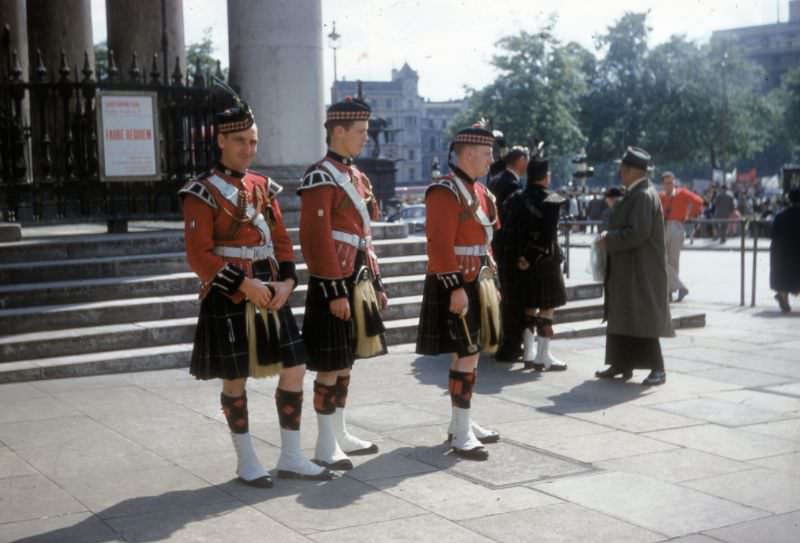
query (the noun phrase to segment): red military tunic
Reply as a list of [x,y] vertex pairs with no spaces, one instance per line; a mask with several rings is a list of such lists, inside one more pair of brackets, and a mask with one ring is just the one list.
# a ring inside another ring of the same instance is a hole
[[308,168],[298,192],[301,196],[300,237],[302,252],[310,275],[321,279],[335,281],[344,280],[353,275],[359,240],[367,255],[367,264],[377,279],[380,275],[377,260],[371,245],[371,233],[358,210],[342,187],[342,182],[350,182],[366,205],[371,220],[379,218],[379,212],[368,177],[352,165],[344,163],[339,156],[329,152],[325,159]]
[[[456,247],[472,247],[485,246],[485,255],[491,255],[490,241],[487,237],[486,228],[481,224],[468,206],[455,181],[454,174],[438,178],[426,190],[426,226],[427,236],[428,274],[442,275],[451,274],[460,275],[459,283],[475,281],[480,271],[482,256],[478,254],[456,255]],[[494,222],[492,229],[497,229],[497,212],[492,194],[482,183],[469,180],[465,174],[460,177],[472,200],[478,204],[490,221]]]
[[[186,252],[189,265],[202,281],[201,297],[205,296],[215,279],[230,265],[243,270],[246,276],[253,277],[251,259],[216,255],[213,251],[215,246],[259,248],[272,245],[275,259],[281,264],[281,279],[294,275],[293,253],[292,244],[284,225],[280,208],[276,196],[283,188],[266,176],[250,171],[243,174],[222,168],[216,168],[205,175],[191,181],[179,192],[183,195],[191,195],[191,198],[184,198],[183,207]],[[253,219],[259,214],[263,216],[271,241],[265,235]],[[222,192],[235,189],[237,205],[227,199]],[[238,304],[245,296],[238,290],[228,295]],[[252,215],[244,216],[247,206],[251,205],[250,211]]]

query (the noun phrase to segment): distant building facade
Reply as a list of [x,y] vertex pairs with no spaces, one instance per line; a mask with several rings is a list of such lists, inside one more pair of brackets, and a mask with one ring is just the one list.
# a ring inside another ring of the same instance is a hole
[[712,33],[712,41],[721,41],[733,43],[742,48],[749,58],[761,65],[765,71],[765,79],[763,85],[763,91],[768,91],[780,85],[783,74],[795,68],[800,68],[800,0],[789,0],[789,21],[785,22],[717,31]]
[[[433,157],[437,157],[443,172],[447,169],[447,144],[444,133],[451,119],[466,107],[466,101],[460,100],[441,102],[426,101],[418,94],[418,74],[406,62],[400,70],[392,69],[391,81],[362,81],[362,90],[366,100],[372,108],[373,116],[385,119],[388,125],[386,139],[382,136],[380,142],[381,156],[396,161],[398,185],[409,185],[425,183],[430,180]],[[357,96],[357,83],[353,81],[334,81],[331,99],[336,102],[347,96]],[[371,139],[362,155],[371,156],[374,146]]]

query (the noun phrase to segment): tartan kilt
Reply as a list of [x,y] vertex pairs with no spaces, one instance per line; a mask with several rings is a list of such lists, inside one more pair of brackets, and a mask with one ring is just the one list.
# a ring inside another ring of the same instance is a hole
[[524,308],[548,309],[564,306],[567,301],[566,288],[559,258],[552,258],[542,260],[532,265],[526,271],[516,270],[510,274],[510,291],[518,296]]
[[[333,315],[330,310],[330,300],[326,299],[318,277],[311,276],[309,279],[305,305],[305,313],[302,328],[302,335],[308,354],[307,368],[312,371],[321,372],[337,371],[351,368],[356,358],[356,333],[354,319],[342,320]],[[348,298],[352,310],[356,272],[347,280]],[[387,352],[385,335],[381,333],[380,338],[383,349],[372,356],[379,356]],[[356,269],[360,266],[357,260]]]
[[437,355],[445,353],[455,353],[460,358],[480,353],[482,349],[480,342],[480,298],[477,280],[463,285],[468,298],[468,310],[466,321],[469,334],[468,338],[462,319],[449,311],[450,299],[450,292],[442,286],[436,275],[426,275],[420,318],[417,335],[416,352],[423,355]]
[[[216,288],[212,288],[201,304],[195,336],[190,368],[190,373],[199,379],[221,378],[229,380],[249,377],[249,359],[245,315],[246,301],[236,304]],[[278,312],[280,327],[279,347],[282,366],[288,368],[305,364],[307,359],[303,342],[291,309],[287,302]],[[268,261],[262,261],[253,264],[254,277],[263,281],[272,281],[272,274]]]

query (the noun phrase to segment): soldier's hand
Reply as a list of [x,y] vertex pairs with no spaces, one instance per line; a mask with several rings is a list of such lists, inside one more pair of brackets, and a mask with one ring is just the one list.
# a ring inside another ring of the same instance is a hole
[[518,259],[517,264],[518,268],[522,271],[525,271],[529,269],[530,265],[528,261],[524,256],[520,256]]
[[595,244],[596,244],[600,247],[605,247],[607,243],[607,236],[608,232],[607,231],[603,231],[603,233],[602,231],[596,240],[595,239]]
[[276,311],[282,307],[287,301],[292,291],[294,281],[291,279],[287,279],[286,281],[282,281],[270,283],[275,290],[275,294],[272,298],[268,307],[271,310]]
[[247,299],[259,308],[264,309],[269,306],[272,296],[270,289],[263,282],[246,277],[238,289],[244,294]]
[[449,311],[459,316],[466,315],[468,308],[468,298],[464,289],[459,287],[451,292],[450,299]]
[[389,300],[387,294],[383,291],[379,291],[378,290],[377,295],[379,306],[381,311],[385,309],[389,304]]
[[349,301],[346,297],[344,298],[340,298],[333,300],[329,303],[329,307],[332,314],[336,317],[343,320],[349,320],[351,316],[351,313]]

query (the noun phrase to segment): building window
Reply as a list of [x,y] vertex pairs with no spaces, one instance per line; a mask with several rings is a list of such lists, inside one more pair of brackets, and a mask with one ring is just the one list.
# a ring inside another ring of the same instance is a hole
[[405,119],[405,126],[408,128],[412,128],[416,127],[417,123],[416,122],[416,117],[412,116],[407,116]]
[[416,179],[416,175],[415,168],[409,168],[408,172],[409,180],[409,181],[413,181]]
[[408,159],[411,160],[415,160],[415,149],[414,151],[413,149],[408,151]]
[[447,121],[444,119],[442,119],[441,122],[441,129],[445,129],[447,125]]
[[429,129],[433,129],[434,127],[434,120],[432,119],[428,119],[428,127]]
[[431,136],[429,140],[429,151],[431,152],[435,152],[437,148],[436,136]]

